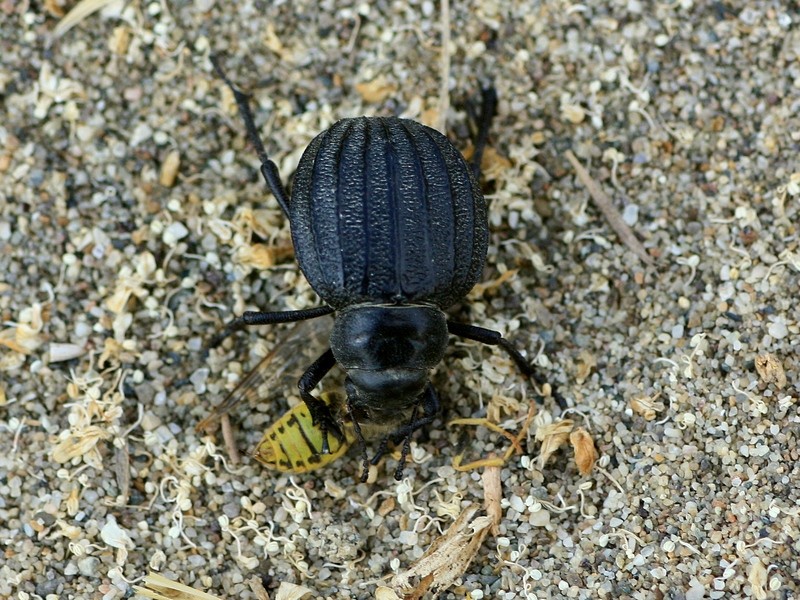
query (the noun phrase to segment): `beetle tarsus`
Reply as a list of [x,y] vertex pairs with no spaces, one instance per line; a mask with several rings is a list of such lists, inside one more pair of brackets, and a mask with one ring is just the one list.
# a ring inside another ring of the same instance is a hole
[[363,484],[367,481],[369,473],[369,461],[367,451],[366,441],[363,435],[361,427],[354,414],[353,407],[349,399],[346,403],[346,409],[353,426],[356,437],[359,442],[359,449],[362,459],[362,471],[360,480]]

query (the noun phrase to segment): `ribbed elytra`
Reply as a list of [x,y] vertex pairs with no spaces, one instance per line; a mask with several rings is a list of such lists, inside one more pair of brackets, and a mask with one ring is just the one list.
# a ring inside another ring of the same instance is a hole
[[290,220],[297,261],[314,290],[334,309],[361,303],[430,303],[445,309],[463,297],[480,279],[488,243],[485,202],[468,164],[444,135],[417,122],[397,118],[365,117],[341,120],[313,140],[301,158],[295,176],[290,207]]

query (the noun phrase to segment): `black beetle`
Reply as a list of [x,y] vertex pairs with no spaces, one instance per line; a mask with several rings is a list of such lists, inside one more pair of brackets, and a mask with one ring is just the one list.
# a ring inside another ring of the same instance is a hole
[[[360,439],[365,479],[369,462],[359,423],[394,424],[393,430],[383,440],[371,463],[376,464],[390,442],[404,441],[402,456],[395,477],[400,480],[412,433],[432,421],[440,410],[438,395],[429,380],[431,370],[443,359],[450,334],[501,347],[524,374],[545,383],[523,356],[499,332],[448,320],[443,311],[463,298],[480,279],[487,252],[488,228],[485,202],[477,180],[480,157],[497,100],[492,90],[484,90],[480,130],[472,169],[444,134],[413,121],[390,117],[364,117],[340,120],[312,141],[301,158],[294,177],[291,200],[281,182],[276,164],[269,158],[257,133],[246,95],[236,88],[213,57],[214,68],[233,93],[250,139],[258,154],[264,179],[289,220],[297,261],[304,275],[326,305],[306,310],[275,312],[247,312],[230,322],[212,341],[212,346],[244,326],[300,321],[335,313],[329,348],[299,378],[299,391],[323,437],[322,453],[328,452],[327,432],[342,438],[340,427],[327,405],[310,393],[337,362],[346,370],[346,410]],[[565,401],[556,392],[552,395],[562,407]]]

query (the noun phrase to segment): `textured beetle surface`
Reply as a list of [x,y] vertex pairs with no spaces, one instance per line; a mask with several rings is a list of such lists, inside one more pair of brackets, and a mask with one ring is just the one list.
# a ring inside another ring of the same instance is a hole
[[315,138],[302,156],[294,179],[289,219],[298,263],[311,285],[326,303],[337,309],[358,303],[430,303],[444,309],[461,299],[480,279],[485,260],[488,238],[485,203],[468,164],[443,134],[416,122],[397,118],[360,118],[342,120]]

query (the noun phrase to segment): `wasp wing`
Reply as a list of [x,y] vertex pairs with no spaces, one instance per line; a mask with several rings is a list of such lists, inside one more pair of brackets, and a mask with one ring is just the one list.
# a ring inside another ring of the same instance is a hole
[[206,433],[215,427],[221,416],[228,413],[243,400],[253,403],[257,401],[264,401],[296,386],[300,376],[323,350],[332,325],[329,318],[321,317],[299,322],[280,337],[275,346],[236,386],[209,416],[196,425],[196,431]]

